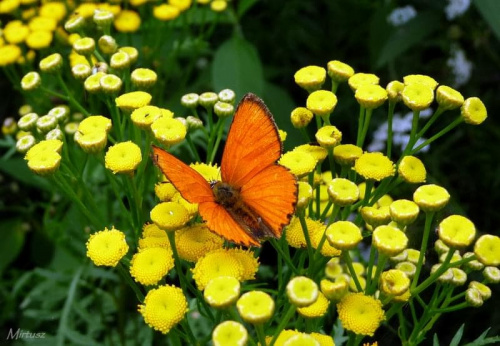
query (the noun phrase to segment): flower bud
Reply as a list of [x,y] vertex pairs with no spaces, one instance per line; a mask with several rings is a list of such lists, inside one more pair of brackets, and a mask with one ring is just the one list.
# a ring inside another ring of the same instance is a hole
[[103,53],[107,55],[110,55],[116,52],[118,48],[118,46],[115,39],[111,36],[107,35],[104,35],[99,38],[98,43],[99,50]]
[[199,119],[193,116],[187,116],[186,119],[188,130],[188,131],[192,131],[197,129],[201,129],[203,126],[203,122]]
[[39,64],[40,69],[42,72],[51,73],[55,73],[59,72],[62,67],[63,63],[62,57],[59,53],[55,53],[41,60]]
[[104,30],[107,30],[113,21],[114,17],[113,13],[107,10],[96,9],[93,16],[93,20],[96,24],[96,25]]
[[69,107],[68,107],[64,105],[62,106],[58,106],[51,109],[48,113],[48,115],[55,117],[58,123],[63,123],[67,121],[69,117]]
[[5,135],[10,135],[14,134],[17,130],[17,124],[14,118],[12,117],[8,117],[7,119],[6,117],[2,125],[2,133]]
[[217,101],[214,106],[214,111],[217,116],[221,118],[230,117],[234,112],[234,107],[232,104],[224,102],[218,101]]
[[16,145],[16,149],[18,152],[23,154],[27,152],[30,148],[34,146],[36,141],[35,140],[34,136],[30,135],[26,135],[17,140]]
[[35,113],[28,113],[19,119],[18,124],[19,129],[23,130],[24,131],[29,131],[35,128],[37,120],[38,120],[38,115]]
[[78,15],[74,15],[76,16],[72,16],[69,20],[68,19],[64,25],[64,28],[70,33],[75,33],[82,29],[85,24],[85,20],[83,16]]
[[189,108],[196,108],[198,105],[199,99],[199,95],[195,93],[188,93],[190,94],[186,94],[181,97],[181,103],[184,107]]
[[86,56],[89,56],[94,52],[95,48],[95,40],[92,38],[88,37],[84,37],[77,40],[73,43],[73,48],[78,54]]
[[45,133],[53,129],[57,126],[57,120],[52,116],[48,115],[44,115],[37,120],[36,124],[37,128],[40,132]]
[[218,100],[218,96],[216,93],[212,92],[204,92],[206,93],[202,93],[199,97],[199,104],[207,110],[212,108]]
[[58,128],[56,128],[51,130],[47,133],[45,138],[48,140],[55,139],[60,140],[62,141],[64,136],[62,131]]
[[145,68],[137,68],[132,72],[131,77],[132,84],[139,89],[146,89],[152,87],[156,83],[157,79],[157,75],[153,70]]
[[100,85],[103,91],[108,94],[114,94],[119,92],[122,86],[122,80],[117,76],[112,74],[108,74],[101,77],[99,80]]
[[220,91],[218,95],[218,97],[220,101],[232,104],[234,104],[235,99],[235,95],[236,96],[234,91],[230,89],[225,89],[221,91]]
[[130,64],[134,64],[137,61],[138,57],[138,52],[136,48],[134,47],[122,47],[118,49],[119,52],[123,52],[127,54],[129,56]]
[[124,52],[119,51],[119,52],[113,54],[110,59],[110,64],[111,68],[119,70],[122,70],[128,68],[131,64],[131,60],[128,54]]
[[26,91],[31,91],[37,89],[41,84],[41,79],[40,75],[36,72],[33,71],[28,73],[21,79],[21,88]]

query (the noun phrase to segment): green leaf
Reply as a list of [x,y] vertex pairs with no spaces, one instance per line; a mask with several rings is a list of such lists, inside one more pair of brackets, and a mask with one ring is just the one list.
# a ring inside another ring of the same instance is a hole
[[15,179],[25,184],[49,191],[51,190],[50,185],[46,180],[36,175],[30,171],[25,160],[19,157],[15,157],[7,160],[0,160],[0,171],[1,171],[11,176]]
[[0,277],[2,274],[4,269],[11,263],[16,259],[23,247],[25,238],[25,234],[22,229],[21,224],[21,220],[6,220],[0,222],[0,229],[3,230],[2,235],[2,240],[0,243]]
[[500,40],[500,2],[497,0],[476,0],[472,3],[474,3],[476,7],[490,27],[495,34],[496,38]]
[[212,78],[214,89],[218,91],[228,88],[232,89],[236,94],[237,100],[249,91],[261,96],[264,88],[264,80],[262,66],[257,51],[253,45],[242,38],[235,36],[222,44],[216,52],[214,58],[212,68]]
[[461,340],[463,335],[465,323],[464,325],[463,323],[457,332],[454,336],[450,343],[450,346],[458,346]]
[[252,7],[260,0],[242,0],[238,2],[237,15],[240,18]]
[[381,68],[389,62],[395,59],[413,46],[419,43],[439,28],[440,22],[440,18],[438,14],[433,12],[420,12],[416,17],[409,21],[404,25],[393,29],[391,34],[381,49],[375,64],[375,68]]
[[436,333],[435,333],[433,337],[433,346],[438,346],[440,345],[438,337]]
[[494,344],[499,344],[500,342],[500,336],[497,336],[486,338],[487,333],[488,333],[491,328],[492,327],[489,327],[476,339],[470,343],[465,344],[464,346],[480,346]]

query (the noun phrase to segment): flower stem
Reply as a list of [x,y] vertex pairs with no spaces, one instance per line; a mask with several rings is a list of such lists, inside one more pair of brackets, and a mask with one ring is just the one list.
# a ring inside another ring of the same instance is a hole
[[263,324],[255,324],[254,326],[260,345],[264,346],[268,346],[267,345],[265,338],[265,332],[264,334]]
[[387,146],[387,157],[390,159],[392,152],[393,132],[393,122],[394,112],[396,104],[396,102],[392,101],[389,102],[388,117],[388,125]]
[[284,329],[291,318],[295,313],[296,309],[295,305],[291,304],[281,320],[279,324],[274,333],[274,335],[270,343],[269,342],[269,346],[273,346],[282,330]]
[[425,257],[425,253],[427,248],[427,244],[429,239],[430,231],[433,219],[435,212],[426,212],[426,217],[423,236],[420,251],[419,258],[416,266],[416,270],[411,286],[412,291],[417,286],[422,267],[423,265],[423,261]]
[[171,246],[174,258],[174,262],[177,274],[179,277],[180,284],[183,291],[187,293],[186,287],[186,283],[183,271],[182,270],[182,266],[178,254],[175,243],[175,232],[173,231],[167,231],[168,238]]
[[416,153],[422,149],[450,131],[463,122],[463,118],[459,117],[456,119],[450,124],[442,130],[435,135],[425,141],[416,148],[410,151],[410,155]]
[[351,258],[348,250],[344,250],[346,251],[342,251],[342,255],[341,255],[347,266],[350,274],[355,284],[358,291],[359,292],[363,292],[363,289],[359,281],[356,273],[352,263],[352,259]]

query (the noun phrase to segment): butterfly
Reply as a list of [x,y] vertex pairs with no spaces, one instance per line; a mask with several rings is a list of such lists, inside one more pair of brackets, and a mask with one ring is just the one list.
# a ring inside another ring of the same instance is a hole
[[260,246],[260,241],[266,238],[280,238],[283,229],[289,222],[294,212],[297,199],[297,187],[296,178],[284,167],[276,163],[282,153],[282,146],[277,128],[272,115],[261,99],[248,92],[238,105],[229,130],[221,162],[221,181],[208,182],[196,171],[174,156],[158,147],[153,146],[153,160],[167,178],[188,202],[198,204],[198,212],[210,230],[234,243],[246,246]]

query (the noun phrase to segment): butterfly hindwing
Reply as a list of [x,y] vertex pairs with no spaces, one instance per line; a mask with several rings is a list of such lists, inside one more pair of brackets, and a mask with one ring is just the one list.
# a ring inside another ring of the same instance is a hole
[[191,203],[214,202],[214,196],[208,182],[196,171],[169,153],[159,147],[153,146],[153,160],[163,173],[180,193],[184,199]]
[[270,112],[261,100],[256,96],[252,94],[246,94],[240,103],[235,113],[228,135],[221,163],[221,172],[223,181],[230,184],[235,187],[242,187],[257,174],[269,165],[273,165],[279,158],[281,154],[281,144],[277,128]]

